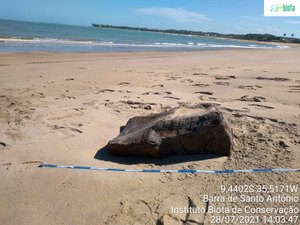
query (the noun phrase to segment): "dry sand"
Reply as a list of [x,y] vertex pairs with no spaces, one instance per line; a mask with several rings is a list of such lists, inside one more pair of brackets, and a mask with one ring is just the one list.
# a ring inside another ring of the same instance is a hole
[[[300,183],[300,173],[245,174],[227,175],[125,173],[38,168],[39,163],[46,163],[139,169],[139,168],[180,169],[241,169],[286,167],[291,168],[300,168],[299,132],[300,128],[300,69],[299,65],[300,49],[281,49],[279,50],[234,50],[202,52],[90,53],[0,53],[0,224],[136,224],[211,224],[212,214],[172,214],[171,207],[207,206],[202,200],[203,195],[221,195],[220,185],[288,185]],[[158,112],[183,104],[193,104],[202,102],[219,103],[221,109],[230,119],[234,133],[234,147],[231,157],[191,156],[173,156],[160,160],[155,160],[136,157],[124,158],[113,156],[101,149],[118,134],[120,126],[124,125],[130,117]],[[264,203],[209,203],[214,206],[243,207],[249,205],[257,207],[299,207],[299,203]],[[250,193],[249,195],[267,196],[267,193]],[[300,190],[292,196],[300,196]]]

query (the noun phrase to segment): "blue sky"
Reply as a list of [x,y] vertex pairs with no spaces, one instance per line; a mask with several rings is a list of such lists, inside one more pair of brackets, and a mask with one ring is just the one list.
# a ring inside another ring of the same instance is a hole
[[263,17],[263,10],[264,0],[106,0],[108,1],[97,0],[0,0],[0,18],[5,19],[23,20],[30,21],[57,23],[89,26],[92,23],[101,23],[115,25],[123,25],[139,27],[146,27],[166,29],[170,28],[181,29],[187,29],[199,31],[208,31],[224,33],[271,33],[277,35],[281,35],[286,32],[288,36],[293,33],[300,38],[300,17]]

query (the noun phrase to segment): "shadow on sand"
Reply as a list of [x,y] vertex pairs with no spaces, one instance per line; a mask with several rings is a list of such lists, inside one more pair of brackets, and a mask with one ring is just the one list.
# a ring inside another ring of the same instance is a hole
[[223,157],[223,156],[211,154],[204,154],[182,155],[174,155],[168,156],[164,158],[160,158],[156,159],[147,157],[139,156],[117,156],[110,153],[107,147],[108,146],[105,146],[97,151],[96,155],[94,157],[95,159],[112,162],[126,165],[130,165],[142,163],[147,164],[164,165],[177,164],[175,163],[189,162],[205,160]]

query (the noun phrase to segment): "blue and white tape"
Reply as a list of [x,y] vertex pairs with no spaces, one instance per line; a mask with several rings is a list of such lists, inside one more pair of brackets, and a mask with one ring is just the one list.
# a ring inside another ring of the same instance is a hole
[[101,171],[122,172],[133,172],[154,173],[192,173],[213,174],[223,174],[244,173],[270,173],[274,172],[278,173],[279,172],[300,172],[300,169],[285,168],[263,169],[259,169],[237,170],[209,170],[187,169],[176,170],[152,169],[133,169],[111,168],[104,168],[85,166],[69,166],[50,164],[42,164],[38,167],[59,168],[69,169],[86,170],[96,170]]

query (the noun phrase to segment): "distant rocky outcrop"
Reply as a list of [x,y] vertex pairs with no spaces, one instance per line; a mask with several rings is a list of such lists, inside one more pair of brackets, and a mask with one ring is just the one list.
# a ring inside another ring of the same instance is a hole
[[217,154],[229,156],[232,146],[232,130],[228,121],[223,113],[219,111],[215,105],[207,104],[202,104],[191,107],[180,107],[174,108],[166,112],[145,116],[139,116],[131,118],[118,136],[109,142],[107,146],[110,152],[116,155],[136,155],[149,156],[154,158],[163,157],[172,154],[194,154],[198,153],[205,154]]

